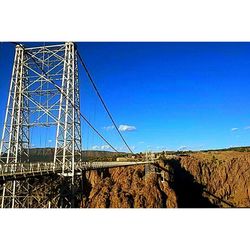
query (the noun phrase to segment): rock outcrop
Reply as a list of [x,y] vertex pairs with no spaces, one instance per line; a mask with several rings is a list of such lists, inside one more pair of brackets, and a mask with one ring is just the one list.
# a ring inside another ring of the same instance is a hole
[[104,171],[91,171],[87,174],[86,179],[89,183],[89,191],[84,199],[83,207],[96,208],[105,208],[109,207],[116,208],[154,208],[173,207],[177,207],[176,198],[175,194],[167,182],[162,182],[162,179],[159,173],[155,172],[151,172],[145,175],[144,166],[139,166],[135,167],[128,167],[108,169]]
[[202,184],[204,187],[204,193],[213,204],[217,204],[220,207],[250,207],[250,152],[220,152],[214,153],[201,153],[193,154],[188,157],[184,157],[180,158],[180,162],[183,168],[189,172],[193,176],[195,181]]
[[159,166],[155,171],[145,172],[145,166],[127,167],[86,172],[83,189],[84,195],[82,207],[89,208],[172,208],[180,207],[183,208],[193,208],[238,207],[250,207],[250,153],[246,152],[218,152],[196,153],[184,156],[175,157],[159,162]]

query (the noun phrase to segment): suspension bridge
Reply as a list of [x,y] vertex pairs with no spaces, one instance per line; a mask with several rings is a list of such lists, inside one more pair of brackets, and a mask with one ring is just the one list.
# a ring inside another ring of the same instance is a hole
[[[83,114],[80,109],[79,72],[79,65],[83,68],[92,85],[94,90],[118,134],[130,153],[133,153],[113,118],[85,64],[76,44],[72,42],[29,48],[15,42],[15,53],[9,91],[0,149],[0,200],[1,208],[49,207],[78,207],[81,196],[81,190],[84,171],[104,169],[108,168],[155,164],[152,160],[124,162],[84,162],[82,156],[82,145],[81,122],[85,122],[111,149],[118,153],[118,151],[93,125]],[[38,127],[55,128],[55,148],[52,162],[30,162],[30,156],[31,143],[30,134],[32,129]],[[58,187],[55,191],[55,182]]]

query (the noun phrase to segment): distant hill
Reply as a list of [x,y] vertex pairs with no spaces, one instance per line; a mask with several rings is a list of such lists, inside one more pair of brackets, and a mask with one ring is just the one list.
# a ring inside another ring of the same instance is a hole
[[[113,160],[117,158],[115,157],[121,156],[128,155],[128,153],[122,152],[117,153],[117,152],[104,151],[90,150],[83,150],[82,153],[83,161],[90,161]],[[42,161],[47,162],[51,162],[53,161],[54,153],[54,148],[33,148],[31,149],[30,150],[30,161],[33,162],[37,162]]]
[[233,147],[222,149],[207,150],[203,150],[200,152],[206,152],[221,151],[230,151],[245,152],[250,152],[250,146],[245,146],[241,147]]
[[250,146],[243,146],[241,147],[234,147],[218,149],[214,149],[200,150],[186,150],[182,151],[182,150],[173,151],[169,151],[157,152],[157,154],[161,154],[163,153],[169,155],[183,155],[190,154],[198,152],[221,152],[228,151],[245,152],[250,152]]

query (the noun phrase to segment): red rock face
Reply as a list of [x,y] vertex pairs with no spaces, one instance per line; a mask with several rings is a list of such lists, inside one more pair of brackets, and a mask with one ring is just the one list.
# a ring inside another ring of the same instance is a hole
[[[85,195],[81,206],[87,208],[177,208],[193,208],[236,207],[250,207],[250,153],[228,152],[221,153],[198,153],[187,156],[183,156],[160,162],[161,169],[157,168],[159,172],[152,172],[145,174],[145,170],[144,166],[116,168],[110,169],[103,171],[89,171],[86,175],[84,190]],[[164,172],[164,182],[162,177]]]
[[175,194],[169,186],[167,182],[163,183],[162,184],[160,175],[156,173],[150,173],[145,176],[144,166],[140,166],[136,167],[129,167],[109,169],[103,173],[96,171],[92,171],[88,174],[87,179],[91,186],[89,194],[84,200],[83,207],[98,208],[105,208],[109,207],[114,208],[152,208],[177,207]]
[[224,152],[222,153],[218,153],[194,154],[189,157],[182,157],[180,161],[183,168],[184,168],[194,176],[195,181],[204,185],[206,189],[204,193],[212,203],[216,204],[220,207],[250,207],[250,154],[247,152]]

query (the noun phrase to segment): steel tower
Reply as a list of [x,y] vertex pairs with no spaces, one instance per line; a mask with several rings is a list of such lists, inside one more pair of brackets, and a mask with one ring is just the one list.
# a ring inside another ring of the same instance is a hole
[[[63,43],[65,44],[26,48],[21,45],[16,46],[8,99],[0,149],[0,162],[7,163],[11,167],[21,167],[20,163],[29,164],[30,160],[31,136],[31,130],[35,127],[49,127],[54,126],[56,132],[55,135],[54,166],[62,166],[62,176],[71,178],[71,185],[74,186],[74,170],[80,165],[82,144],[81,137],[80,110],[79,85],[78,72],[77,55],[74,43],[70,42]],[[36,197],[32,192],[33,186],[28,180],[17,180],[3,184],[2,194],[0,201],[1,207],[28,207],[32,203],[32,199],[36,199],[37,203],[41,205],[41,199]]]

